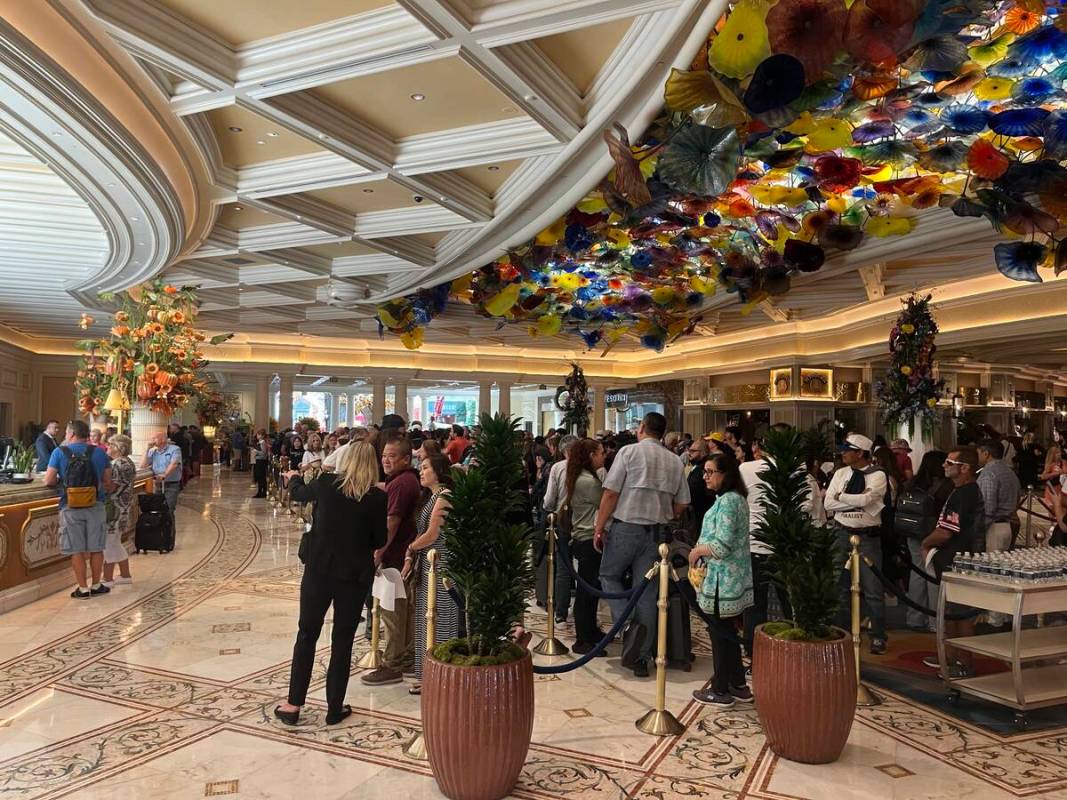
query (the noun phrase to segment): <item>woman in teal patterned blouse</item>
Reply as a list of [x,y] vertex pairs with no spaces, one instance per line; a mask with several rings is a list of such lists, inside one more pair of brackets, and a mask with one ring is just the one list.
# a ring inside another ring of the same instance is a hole
[[749,539],[749,513],[746,490],[735,459],[721,453],[708,459],[704,466],[704,476],[708,489],[716,493],[716,501],[706,513],[697,545],[690,552],[690,563],[695,565],[703,559],[707,567],[706,579],[697,595],[700,608],[710,615],[709,630],[712,642],[714,671],[709,688],[695,691],[693,695],[698,702],[720,708],[731,708],[737,702],[752,703],[752,694],[746,685],[739,635],[742,611],[754,604]]

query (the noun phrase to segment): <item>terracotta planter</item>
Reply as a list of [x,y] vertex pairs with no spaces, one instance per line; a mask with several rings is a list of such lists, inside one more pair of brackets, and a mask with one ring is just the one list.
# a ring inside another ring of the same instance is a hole
[[431,768],[441,792],[453,800],[495,800],[507,796],[513,788],[524,764],[531,739],[534,715],[532,656],[527,652],[523,659],[500,666],[470,667],[441,663],[428,654],[425,661],[421,695],[423,734]]
[[830,763],[839,757],[848,739],[856,708],[857,684],[851,635],[835,627],[841,638],[826,642],[808,642],[779,640],[764,634],[761,626],[755,633],[752,689],[759,718],[770,749],[783,758],[803,763]]

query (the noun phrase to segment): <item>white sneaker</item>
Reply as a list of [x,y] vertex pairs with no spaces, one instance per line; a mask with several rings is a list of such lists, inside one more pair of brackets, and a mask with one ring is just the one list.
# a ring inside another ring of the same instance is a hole
[[133,583],[132,577],[124,577],[120,576],[120,577],[114,579],[111,583],[113,585],[132,585]]

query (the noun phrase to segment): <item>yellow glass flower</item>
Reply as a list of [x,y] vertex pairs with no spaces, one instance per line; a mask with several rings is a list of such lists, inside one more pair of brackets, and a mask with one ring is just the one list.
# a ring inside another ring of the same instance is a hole
[[520,287],[518,283],[513,283],[505,287],[485,303],[485,309],[491,316],[501,316],[515,305],[518,299],[520,291]]
[[631,244],[631,240],[629,234],[625,229],[617,228],[610,228],[606,231],[605,238],[612,248],[620,250],[628,248]]
[[1013,89],[1015,85],[1015,81],[1001,77],[987,77],[981,81],[974,87],[973,92],[976,98],[985,101],[1004,99],[1011,97]]
[[831,118],[825,118],[817,121],[808,134],[808,140],[806,148],[809,152],[822,152],[850,146],[852,142],[852,126],[848,121]]
[[566,220],[562,217],[552,225],[538,233],[536,237],[536,244],[543,246],[553,246],[563,239],[566,228]]
[[734,8],[723,27],[712,41],[709,51],[709,63],[713,69],[729,77],[740,79],[751,75],[759,64],[771,54],[765,21],[767,5],[759,0],[742,0]]
[[555,314],[546,314],[538,319],[536,325],[537,332],[541,335],[547,336],[551,336],[559,333],[562,323],[561,318]]
[[412,350],[416,350],[420,348],[424,340],[424,329],[419,327],[400,335],[400,339],[405,348]]
[[568,292],[572,292],[580,287],[581,283],[581,277],[575,273],[565,273],[556,274],[552,276],[551,281],[552,285]]
[[900,369],[901,374],[908,376],[912,373],[912,368],[908,365],[903,365]]
[[871,218],[864,229],[868,234],[879,237],[886,237],[907,234],[914,229],[916,222],[915,218],[905,217],[882,216]]
[[901,326],[902,333],[909,334],[913,333],[915,329],[913,324],[906,323]]
[[665,306],[669,305],[675,301],[677,296],[673,287],[669,286],[663,286],[653,289],[651,294],[654,303],[661,306]]
[[1009,33],[992,40],[973,45],[969,49],[969,55],[970,59],[985,67],[1003,59],[1006,55],[1009,46],[1015,39],[1015,35]]

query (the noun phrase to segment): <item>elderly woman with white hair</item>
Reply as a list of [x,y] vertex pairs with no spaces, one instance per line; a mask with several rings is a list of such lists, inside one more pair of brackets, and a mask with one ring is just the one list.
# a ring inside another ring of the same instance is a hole
[[[129,568],[128,554],[122,543],[122,535],[130,526],[130,517],[134,493],[133,489],[136,475],[136,466],[129,457],[132,446],[130,437],[116,433],[108,442],[108,454],[111,459],[112,479],[116,487],[106,500],[107,526],[103,572],[105,585],[110,586],[117,584],[133,584]],[[121,577],[114,579],[114,570],[117,563]]]

